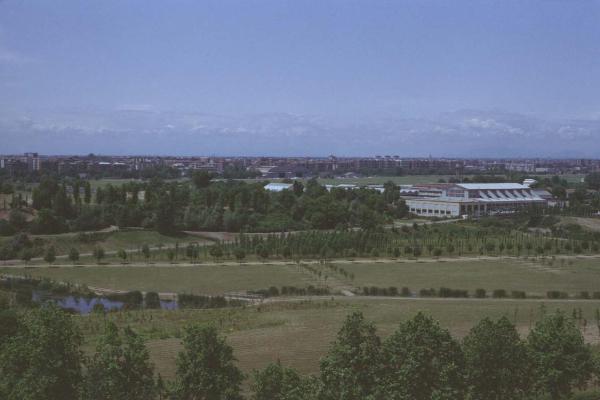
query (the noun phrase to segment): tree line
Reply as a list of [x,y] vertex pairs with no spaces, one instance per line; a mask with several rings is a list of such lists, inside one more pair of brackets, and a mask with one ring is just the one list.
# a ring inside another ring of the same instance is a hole
[[[506,317],[495,320],[485,318],[473,327],[464,339],[457,340],[435,320],[421,313],[401,323],[395,332],[385,339],[378,336],[374,325],[356,311],[347,317],[328,352],[320,361],[320,374],[307,377],[277,362],[247,376],[238,368],[232,349],[214,327],[195,324],[187,326],[183,336],[183,349],[177,356],[175,378],[170,382],[156,375],[142,337],[129,328],[120,329],[112,323],[107,322],[92,354],[82,353],[82,337],[71,317],[52,305],[22,314],[4,308],[0,314],[0,398],[10,400],[129,399],[234,400],[246,398],[256,400],[329,400],[396,399],[409,400],[453,399],[460,400],[569,399],[575,390],[588,388],[599,375],[598,359],[571,318],[559,312],[545,315],[536,323],[526,338],[520,337],[514,324]],[[245,378],[249,378],[251,390],[243,394],[242,387]]]
[[[189,230],[266,232],[305,229],[328,229],[358,226],[365,228],[374,227],[407,214],[406,206],[399,196],[398,188],[392,183],[387,184],[385,193],[367,189],[354,190],[334,189],[328,191],[315,180],[310,180],[305,184],[295,181],[292,189],[279,192],[271,192],[264,189],[266,182],[248,183],[237,181],[214,181],[208,173],[196,172],[189,181],[166,181],[156,178],[142,182],[128,182],[119,186],[107,185],[93,190],[89,182],[77,179],[61,180],[45,176],[33,190],[30,203],[25,199],[13,205],[9,220],[0,222],[0,235],[8,235],[23,231],[40,234],[96,230],[112,225],[124,227],[141,227],[155,229],[162,233],[171,233],[181,230]],[[36,210],[32,222],[25,217],[29,203]]]

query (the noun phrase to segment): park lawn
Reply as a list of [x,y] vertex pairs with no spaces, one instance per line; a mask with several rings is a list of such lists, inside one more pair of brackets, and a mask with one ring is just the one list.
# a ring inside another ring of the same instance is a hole
[[[322,178],[318,180],[322,184],[330,184],[334,185],[343,184],[354,184],[358,185],[381,184],[391,181],[398,185],[406,185],[422,183],[437,183],[441,179],[447,181],[452,178],[457,178],[457,175],[408,175],[404,176],[377,176],[353,178]],[[464,176],[468,178],[472,176]]]
[[100,179],[95,179],[89,180],[90,185],[93,190],[99,188],[103,188],[109,185],[116,186],[120,186],[127,183],[132,182],[142,182],[142,180],[139,180],[127,178],[104,178]]
[[[593,325],[595,311],[600,307],[600,302],[586,301],[492,300],[412,299],[363,299],[356,297],[334,300],[318,300],[298,302],[279,302],[237,309],[206,310],[150,311],[108,314],[108,318],[123,326],[130,326],[148,339],[147,343],[158,372],[165,378],[174,377],[176,355],[181,349],[180,337],[182,328],[190,322],[212,323],[226,336],[243,371],[249,374],[252,370],[263,368],[269,363],[280,360],[282,364],[296,368],[303,374],[317,373],[320,358],[327,352],[345,317],[353,311],[361,311],[367,319],[374,322],[381,336],[386,337],[396,329],[399,323],[422,311],[434,317],[457,338],[462,338],[476,322],[485,317],[497,318],[506,316],[516,323],[521,334],[525,335],[542,313],[559,309],[571,315],[575,308],[581,309],[583,317],[590,322],[584,332],[587,342],[598,343],[598,329]],[[91,342],[104,322],[101,316],[94,315],[80,318],[85,327],[86,341]]]
[[318,282],[295,266],[281,265],[205,265],[199,264],[192,266],[177,266],[173,265],[151,266],[100,266],[78,267],[39,267],[17,270],[8,268],[0,269],[0,273],[11,274],[25,274],[37,277],[46,277],[54,280],[88,285],[96,287],[120,290],[132,290],[215,295],[233,292],[238,292],[284,286],[306,287],[310,285],[318,286]]
[[[120,230],[109,232],[99,232],[97,236],[98,240],[88,241],[83,241],[79,240],[79,233],[69,233],[49,235],[30,235],[30,240],[41,239],[45,247],[54,246],[57,255],[66,255],[71,248],[77,248],[82,255],[91,253],[97,247],[102,247],[108,255],[120,249],[137,249],[146,244],[151,247],[155,247],[160,244],[165,245],[173,245],[177,242],[182,246],[190,242],[199,243],[209,243],[213,241],[204,237],[193,235],[188,235],[183,233],[171,236],[164,235],[155,231],[147,230]],[[12,240],[8,237],[3,240]]]
[[585,229],[595,232],[600,232],[600,218],[596,217],[595,218],[575,217],[561,217],[561,224],[574,224],[582,226]]
[[544,296],[548,290],[564,291],[574,296],[582,291],[600,291],[600,260],[580,260],[562,261],[558,259],[550,265],[548,259],[543,265],[540,260],[530,259],[510,260],[455,260],[443,262],[422,262],[412,261],[393,263],[373,263],[341,265],[348,273],[354,274],[354,280],[346,282],[358,287],[371,286],[386,287],[395,286],[399,288],[406,287],[417,293],[422,288],[436,288],[444,287],[469,290],[471,294],[478,288],[483,288],[490,292],[495,289],[516,290],[524,291],[528,294]]

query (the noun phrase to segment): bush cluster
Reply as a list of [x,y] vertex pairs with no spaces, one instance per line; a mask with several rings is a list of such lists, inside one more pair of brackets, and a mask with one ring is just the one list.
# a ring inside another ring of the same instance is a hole
[[257,295],[267,298],[267,297],[288,296],[303,296],[307,295],[312,296],[327,295],[331,294],[329,288],[323,287],[317,287],[310,285],[304,288],[292,286],[282,286],[279,290],[277,287],[273,286],[267,289],[260,289],[247,291],[248,294]]
[[185,308],[204,309],[213,308],[236,307],[244,305],[244,301],[233,299],[228,299],[223,296],[213,296],[197,295],[180,293],[178,296],[178,304],[179,308]]

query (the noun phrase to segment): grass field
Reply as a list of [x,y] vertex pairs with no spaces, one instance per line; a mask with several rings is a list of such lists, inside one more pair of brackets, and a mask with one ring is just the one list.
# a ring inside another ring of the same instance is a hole
[[130,182],[135,181],[137,180],[131,179],[108,178],[105,178],[101,179],[89,180],[92,189],[103,188],[110,184],[110,185],[117,186],[122,186],[120,185]]
[[[398,185],[405,185],[421,183],[436,183],[441,179],[447,181],[452,178],[457,178],[457,175],[416,175],[394,176],[376,176],[353,178],[320,178],[319,182],[323,184],[355,184],[359,185],[378,184],[382,184],[388,181],[392,181]],[[578,174],[566,174],[559,177],[573,184],[580,183],[584,175]],[[246,182],[254,182],[264,180],[264,178],[260,178],[256,179],[247,179]],[[472,178],[474,175],[463,175],[462,178]],[[269,181],[280,181],[283,179],[265,179]]]
[[[409,175],[405,176],[392,176],[388,177],[382,176],[365,177],[355,178],[318,179],[321,184],[355,184],[359,185],[376,184],[383,184],[386,182],[391,181],[398,185],[405,185],[421,183],[436,183],[441,179],[447,181],[451,178],[456,178],[456,175]],[[472,176],[463,176],[467,178]]]
[[561,217],[561,222],[564,224],[574,224],[582,226],[585,229],[596,232],[600,232],[600,218],[570,217]]
[[[549,290],[564,291],[574,296],[583,291],[593,292],[600,291],[600,266],[598,260],[569,259],[564,261],[556,260],[550,265],[549,260],[543,263],[540,259],[456,260],[441,262],[420,262],[414,261],[383,263],[347,263],[338,265],[354,276],[354,281],[327,267],[313,264],[314,268],[323,269],[323,275],[328,274],[330,278],[327,282],[334,292],[341,286],[360,288],[366,286],[409,288],[415,293],[424,288],[437,288],[444,287],[469,290],[471,294],[478,288],[486,289],[490,294],[494,289],[521,290],[530,295],[543,297]],[[325,284],[323,280],[294,265],[212,265],[182,266],[162,264],[147,266],[88,266],[79,268],[65,267],[40,267],[18,270],[19,273],[46,277],[56,280],[83,283],[93,286],[112,289],[169,292],[186,292],[212,294],[256,289],[287,285],[302,286]],[[11,274],[18,273],[12,268],[0,268],[0,272]]]
[[[81,254],[92,252],[95,247],[100,246],[107,252],[115,251],[119,249],[135,249],[146,244],[151,247],[161,244],[164,245],[173,244],[177,242],[182,245],[190,242],[207,243],[211,241],[202,237],[183,234],[172,236],[162,235],[155,231],[143,230],[123,230],[101,233],[97,236],[99,240],[89,242],[78,240],[78,233],[70,233],[51,235],[30,235],[30,240],[40,239],[44,242],[44,247],[54,246],[56,250],[57,255],[67,254],[72,247],[77,248]],[[11,241],[11,236],[0,239],[0,241]]]
[[542,264],[540,260],[528,259],[530,260],[464,261],[434,262],[425,263],[409,262],[386,264],[380,263],[343,265],[344,269],[356,277],[352,283],[354,286],[407,287],[414,291],[424,288],[438,288],[442,286],[457,289],[466,289],[473,293],[475,289],[482,288],[491,291],[495,289],[521,290],[527,293],[544,296],[547,291],[552,290],[564,291],[574,295],[582,291],[600,291],[600,266],[598,260],[575,260],[571,263],[556,261],[551,265],[547,262]]
[[22,273],[38,277],[46,277],[54,280],[85,284],[92,286],[120,290],[131,290],[203,294],[215,295],[223,293],[267,288],[271,286],[290,286],[305,287],[309,285],[318,285],[317,281],[294,266],[272,265],[234,265],[220,266],[200,264],[196,266],[144,267],[112,266],[99,266],[76,268],[69,267],[57,268],[32,268],[18,271],[0,268],[0,272],[9,274]]
[[[323,300],[293,303],[274,303],[241,309],[160,311],[108,314],[108,318],[123,326],[130,326],[148,338],[147,344],[158,371],[165,377],[173,377],[177,352],[181,350],[180,337],[183,326],[190,322],[211,323],[218,327],[233,347],[240,366],[245,372],[264,367],[267,363],[279,360],[285,365],[292,366],[305,374],[317,372],[319,360],[327,351],[345,317],[352,311],[359,311],[376,324],[379,333],[384,337],[392,333],[400,322],[420,311],[430,314],[457,337],[463,337],[477,321],[485,317],[497,318],[504,315],[516,323],[521,333],[525,335],[542,313],[560,309],[570,315],[575,308],[581,308],[582,315],[590,322],[584,332],[587,342],[599,343],[598,330],[593,322],[595,310],[600,308],[600,302],[570,302],[566,301],[546,302],[530,300],[450,300],[362,299],[357,297],[338,300]],[[104,322],[104,316],[79,317],[88,344],[92,342]]]

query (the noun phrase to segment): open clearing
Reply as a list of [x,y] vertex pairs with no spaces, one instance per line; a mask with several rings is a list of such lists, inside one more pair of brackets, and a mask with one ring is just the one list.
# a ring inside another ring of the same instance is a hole
[[[318,300],[298,302],[280,302],[239,309],[160,311],[137,311],[108,314],[108,318],[123,326],[128,325],[148,338],[148,346],[157,369],[163,376],[172,378],[175,370],[175,359],[177,352],[181,350],[180,337],[183,326],[190,322],[212,323],[219,328],[233,347],[240,366],[245,372],[264,367],[267,363],[279,360],[285,365],[291,366],[306,374],[317,372],[319,360],[327,351],[345,317],[352,311],[362,311],[368,319],[376,324],[379,334],[384,337],[392,333],[400,322],[422,311],[432,316],[457,337],[463,337],[477,321],[485,317],[497,318],[504,315],[516,323],[521,333],[525,335],[542,313],[559,309],[571,315],[575,308],[581,309],[583,318],[589,321],[584,331],[587,342],[599,343],[598,331],[594,322],[595,309],[600,308],[600,301],[479,300],[391,299],[361,298],[355,297],[332,300]],[[86,335],[86,343],[91,344],[103,325],[104,317],[96,315],[78,318]]]

